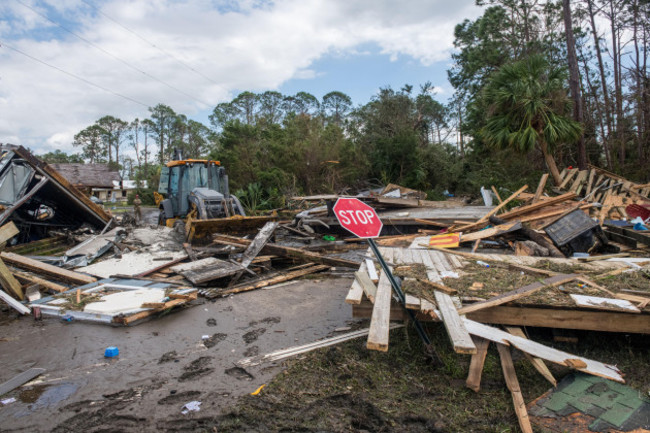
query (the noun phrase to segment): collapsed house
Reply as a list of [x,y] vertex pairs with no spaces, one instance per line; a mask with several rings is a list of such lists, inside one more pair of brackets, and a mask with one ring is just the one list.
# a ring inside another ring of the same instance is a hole
[[111,218],[102,208],[94,203],[49,165],[39,160],[23,147],[4,144],[0,144],[0,205],[2,209],[0,216],[0,225],[12,220],[21,233],[15,238],[14,243],[24,243],[48,237],[48,232],[53,229],[75,230],[85,224],[101,231]]

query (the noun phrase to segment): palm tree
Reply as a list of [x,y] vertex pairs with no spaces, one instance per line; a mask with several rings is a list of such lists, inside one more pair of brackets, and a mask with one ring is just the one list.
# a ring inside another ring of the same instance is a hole
[[566,75],[562,69],[551,67],[544,57],[536,54],[526,59],[503,66],[491,77],[484,90],[484,97],[488,107],[487,122],[480,133],[488,145],[504,148],[509,148],[526,154],[536,147],[543,153],[546,164],[556,184],[560,185],[561,179],[553,155],[553,151],[558,142],[573,143],[581,136],[582,126],[570,118],[571,102],[565,89]]

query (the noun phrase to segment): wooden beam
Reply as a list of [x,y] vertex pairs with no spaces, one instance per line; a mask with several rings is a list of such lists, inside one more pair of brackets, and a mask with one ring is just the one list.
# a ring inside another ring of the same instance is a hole
[[523,287],[497,296],[487,300],[469,305],[462,308],[457,312],[460,314],[466,314],[480,310],[504,304],[523,297],[528,296],[542,289],[550,287],[554,287],[576,279],[580,275],[574,274],[561,274],[546,279],[540,282],[536,282]]
[[417,279],[420,282],[426,285],[435,290],[437,290],[448,295],[456,295],[458,290],[450,288],[442,284],[434,282],[429,280]]
[[[556,380],[546,365],[541,359],[524,352],[524,354],[528,360],[538,372],[554,386],[554,387],[558,385]],[[520,327],[514,327],[504,327],[510,334],[523,338],[527,338],[523,331]]]
[[0,257],[1,259],[17,267],[22,268],[41,275],[45,275],[68,282],[76,284],[87,284],[98,281],[97,279],[91,276],[67,270],[25,257],[9,252],[1,252]]
[[502,200],[495,186],[491,186],[491,189],[492,191],[495,195],[500,205],[502,202]]
[[576,167],[575,169],[570,169],[565,177],[558,187],[560,189],[564,189],[568,184],[573,177],[579,171]]
[[308,266],[292,271],[269,277],[252,283],[248,283],[236,286],[230,289],[216,292],[216,296],[225,296],[232,294],[258,289],[294,279],[310,274],[326,270],[330,268],[330,266],[324,265],[314,265],[313,263]]
[[434,294],[440,315],[442,319],[454,349],[457,353],[468,354],[473,354],[477,353],[477,349],[465,327],[454,304],[452,299],[448,294],[435,290]]
[[[377,288],[365,270],[360,269],[359,271],[355,272],[355,280],[361,287],[366,296],[370,301],[374,303],[376,295]],[[366,264],[364,263],[362,266]]]
[[511,356],[509,347],[502,344],[497,343],[497,347],[500,355],[502,369],[507,386],[512,396],[514,407],[519,423],[521,429],[523,433],[533,433],[523,397],[518,381]]
[[473,341],[477,349],[476,353],[472,355],[469,368],[468,376],[466,380],[466,386],[476,392],[479,392],[482,373],[490,341],[479,337],[473,337]]
[[15,225],[13,221],[8,222],[10,223],[5,224],[0,227],[0,244],[8,242],[8,241],[19,233],[18,229]]
[[539,201],[541,197],[547,182],[548,176],[549,178],[549,173],[544,173],[541,178],[536,190],[535,194],[532,200],[533,204]]
[[517,221],[512,222],[499,225],[486,229],[471,233],[461,235],[461,242],[469,242],[483,239],[495,236],[504,234],[518,230],[522,228],[521,223]]
[[[534,342],[530,340],[512,335],[499,329],[482,324],[466,318],[462,318],[467,330],[473,335],[482,337],[501,344],[512,345],[521,351],[557,364],[574,368],[582,372],[602,377],[622,383],[625,382],[619,369],[613,365],[604,364],[600,362],[580,357]],[[585,365],[577,368],[576,363],[571,364],[567,361],[577,359],[581,361]]]
[[522,215],[535,211],[542,208],[564,202],[576,198],[576,194],[572,192],[568,192],[559,196],[553,197],[546,200],[540,201],[536,203],[516,208],[505,213],[500,215],[499,218],[509,220]]
[[[266,254],[290,257],[305,262],[318,263],[329,266],[358,268],[361,263],[339,258],[326,256],[296,248],[287,247],[271,243],[267,243],[261,250]],[[247,246],[253,242],[250,240],[222,234],[214,235],[214,242],[230,245]]]
[[391,283],[382,269],[380,276],[375,298],[374,307],[373,307],[369,333],[366,346],[369,350],[375,350],[385,352],[388,350],[389,338],[389,328],[392,293]]
[[0,258],[0,285],[20,300],[24,300],[24,295],[21,284],[16,280],[3,261]]
[[650,314],[633,314],[618,312],[594,311],[577,311],[573,309],[498,306],[468,314],[470,319],[484,323],[523,326],[586,330],[605,332],[650,334]]
[[458,228],[457,231],[465,231],[479,227],[488,220],[490,216],[494,215],[504,207],[511,201],[517,198],[518,195],[523,192],[528,188],[528,185],[525,185],[505,200],[500,204],[492,209],[492,210],[482,217],[475,223],[469,224]]

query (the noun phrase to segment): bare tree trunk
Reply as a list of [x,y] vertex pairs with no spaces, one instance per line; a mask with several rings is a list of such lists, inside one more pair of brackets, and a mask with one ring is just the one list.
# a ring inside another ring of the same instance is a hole
[[612,41],[612,54],[614,74],[615,92],[616,122],[617,141],[619,142],[619,164],[621,168],[625,165],[626,153],[623,113],[622,106],[622,87],[620,41],[620,30],[617,23],[618,13],[614,4],[615,0],[609,0],[610,12],[610,22]]
[[561,179],[560,174],[554,159],[553,155],[549,153],[547,144],[545,141],[541,140],[539,144],[545,160],[547,166],[557,187],[561,184]]
[[635,97],[636,101],[636,116],[637,138],[637,156],[639,164],[643,164],[645,159],[645,155],[643,143],[644,131],[643,108],[642,102],[643,88],[643,84],[641,78],[642,72],[640,68],[641,66],[640,62],[641,62],[638,38],[639,34],[638,30],[639,24],[639,0],[634,0],[632,5],[633,9],[633,36],[635,55],[635,69],[634,69],[636,88],[636,93]]
[[[582,97],[580,88],[579,71],[575,45],[575,40],[572,25],[570,0],[563,0],[563,14],[567,43],[567,58],[570,77],[569,82],[571,95],[574,102],[574,109],[573,114],[574,120],[582,125],[584,122]],[[581,134],[577,144],[578,166],[580,170],[587,170],[587,161],[584,134]]]
[[[595,49],[597,57],[604,102],[604,107],[607,129],[607,133],[603,138],[604,142],[603,144],[604,148],[609,148],[609,142],[613,128],[612,125],[611,105],[608,91],[603,59],[600,47],[599,38],[595,22],[595,14],[593,6],[593,0],[587,0],[587,3]],[[607,156],[608,169],[611,170],[613,169],[611,158],[609,150],[605,151]]]

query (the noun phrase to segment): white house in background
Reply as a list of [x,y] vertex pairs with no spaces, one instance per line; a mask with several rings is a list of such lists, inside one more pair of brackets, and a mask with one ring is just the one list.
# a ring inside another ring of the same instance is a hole
[[[113,202],[121,204],[126,203],[129,192],[137,188],[137,182],[133,180],[123,180],[117,170],[111,170],[107,164],[75,164],[77,163],[65,164],[49,164],[56,170],[70,183],[90,196],[95,197],[104,202]],[[144,180],[140,185],[145,189],[148,184]]]

